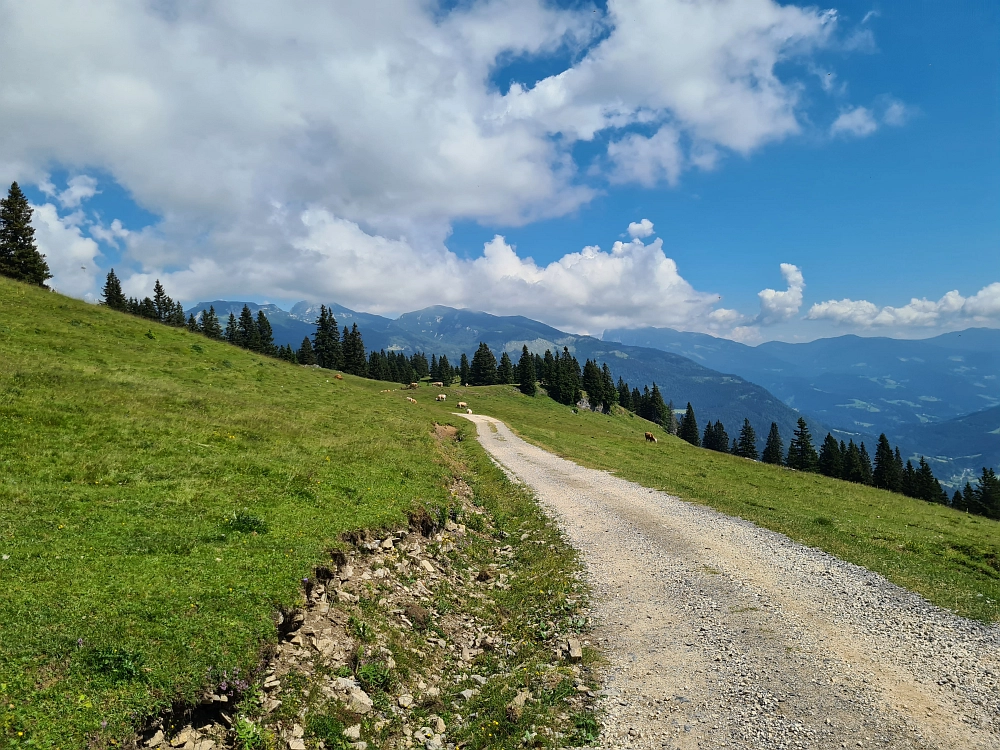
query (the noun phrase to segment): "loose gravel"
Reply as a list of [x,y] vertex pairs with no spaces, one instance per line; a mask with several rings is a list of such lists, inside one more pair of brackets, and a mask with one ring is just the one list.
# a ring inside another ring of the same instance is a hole
[[486,416],[468,415],[478,425],[479,441],[511,477],[531,487],[583,556],[594,595],[595,637],[608,662],[601,705],[603,746],[625,748],[1000,748],[1000,629],[957,617],[869,571],[750,523],[561,459],[516,437],[503,423]]

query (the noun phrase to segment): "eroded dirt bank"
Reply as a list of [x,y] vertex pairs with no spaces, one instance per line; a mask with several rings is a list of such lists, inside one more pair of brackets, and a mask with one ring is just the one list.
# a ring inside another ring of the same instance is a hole
[[957,617],[886,581],[883,577],[741,520],[564,460],[516,438],[504,424],[487,416],[471,415],[485,449],[514,477],[531,487],[583,554],[595,597],[596,635],[609,661],[604,688],[603,744],[617,748],[1000,748],[1000,630]]

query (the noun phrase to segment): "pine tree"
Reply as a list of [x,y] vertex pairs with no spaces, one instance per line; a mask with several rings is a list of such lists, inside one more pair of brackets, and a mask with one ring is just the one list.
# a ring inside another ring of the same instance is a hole
[[812,443],[811,435],[803,417],[797,419],[797,426],[793,434],[793,438],[790,443],[786,461],[788,467],[802,471],[815,471],[818,461],[818,457]]
[[202,311],[200,324],[202,333],[209,338],[216,339],[223,339],[223,331],[216,313],[214,310],[214,306],[210,306],[208,311]]
[[174,303],[171,312],[169,313],[165,322],[169,325],[177,327],[181,327],[185,326],[186,322],[185,314],[182,303],[178,302]]
[[568,351],[568,347],[564,347],[563,352],[558,361],[557,371],[559,403],[571,406],[579,402],[582,397],[581,384],[581,371],[578,361]]
[[[316,321],[316,332],[312,344],[317,364],[326,369],[346,369],[344,363],[344,347],[341,342],[338,325],[332,313],[325,305],[321,305],[320,314]],[[345,340],[347,335],[345,327]]]
[[870,486],[872,483],[873,470],[871,460],[864,442],[861,442],[859,449],[859,455],[861,470],[861,483]]
[[642,394],[636,386],[632,390],[630,397],[631,409],[636,415],[641,416],[643,411],[643,401]]
[[729,436],[720,420],[713,423],[709,422],[706,426],[701,447],[719,452],[729,452]]
[[749,420],[746,417],[740,432],[738,441],[735,445],[734,454],[748,459],[759,460],[759,455],[756,442],[756,435],[754,429]]
[[470,376],[470,370],[469,361],[467,356],[464,352],[461,356],[459,372],[460,370],[460,380],[461,384],[466,385],[468,384]]
[[891,445],[883,432],[879,437],[876,449],[872,482],[875,487],[895,492],[899,491],[900,479],[896,462]]
[[197,333],[201,333],[201,328],[197,320],[193,314],[190,314],[188,318],[187,324],[187,328],[190,332]]
[[296,354],[296,358],[299,364],[309,366],[317,364],[315,354],[310,340],[308,336],[306,336]]
[[763,463],[778,465],[782,465],[784,451],[777,424],[772,422],[761,459]]
[[534,396],[537,389],[534,357],[529,351],[526,345],[523,345],[520,359],[518,365],[518,370],[519,388],[522,393],[528,396]]
[[660,391],[655,381],[650,392],[648,406],[650,419],[665,429],[669,431],[669,425],[672,414],[669,407],[664,402]]
[[542,366],[537,372],[541,381],[548,387],[554,384],[555,376],[555,358],[550,350],[546,350],[544,354]]
[[828,433],[821,447],[818,462],[818,468],[820,473],[826,476],[840,479],[843,475],[843,462],[839,446],[837,440],[833,438],[832,434]]
[[953,502],[953,507],[957,510],[971,512],[975,504],[975,495],[971,483],[967,482],[961,492],[956,492],[955,500]]
[[432,357],[430,363],[429,374],[432,381],[443,381],[438,360],[435,354],[432,353]]
[[470,369],[468,384],[473,386],[494,385],[497,381],[497,363],[496,358],[486,343],[481,342],[473,357]]
[[901,493],[910,497],[917,497],[916,493],[917,489],[916,472],[912,464],[912,461],[908,459],[902,472],[901,485]]
[[608,364],[605,362],[602,366],[601,373],[603,390],[602,403],[602,407],[605,413],[611,413],[612,407],[618,403],[618,393]]
[[915,497],[930,502],[940,503],[947,500],[947,496],[942,497],[943,491],[937,479],[935,478],[931,469],[925,458],[921,455],[915,477]]
[[367,364],[364,343],[356,322],[342,342],[344,359],[344,372],[362,377],[367,377]]
[[984,467],[976,487],[972,492],[972,512],[996,520],[1000,520],[1000,479],[996,475],[993,469]]
[[45,287],[45,281],[52,277],[44,255],[39,252],[34,242],[34,229],[31,223],[32,210],[27,199],[16,182],[12,182],[6,198],[0,200],[0,274],[21,281],[38,286]]
[[852,438],[848,444],[846,451],[842,457],[842,479],[855,483],[863,483],[864,473],[862,465],[862,459],[860,451]]
[[414,381],[419,381],[428,375],[430,370],[429,364],[425,354],[422,352],[415,352],[410,359],[411,365],[415,375]]
[[600,370],[594,360],[586,359],[582,374],[582,390],[586,393],[591,410],[596,410],[599,406],[602,400],[603,394],[603,381]]
[[154,286],[153,304],[155,309],[156,317],[160,322],[166,322],[168,317],[173,311],[173,301],[166,293],[164,288],[159,279],[156,279]]
[[629,387],[622,377],[619,377],[617,386],[618,396],[618,403],[625,409],[631,411],[633,410],[631,399],[631,392]]
[[260,352],[261,342],[257,326],[252,313],[247,304],[245,304],[242,309],[237,324],[237,332],[236,341],[237,345],[254,352]]
[[665,428],[669,434],[677,435],[678,431],[678,423],[676,417],[676,412],[672,400],[667,403],[668,415],[668,423]]
[[678,430],[678,437],[697,447],[700,443],[699,431],[694,410],[690,402],[688,402],[686,412],[680,423]]
[[442,355],[438,360],[438,375],[435,379],[438,381],[443,382],[446,386],[451,385],[455,376],[454,369],[450,364],[446,355]]
[[126,309],[127,301],[121,287],[120,281],[112,268],[106,277],[106,281],[102,291],[102,299],[100,303],[114,310],[124,311]]
[[500,384],[514,384],[516,379],[513,364],[508,353],[504,351],[501,356],[501,360],[497,370],[497,382]]
[[274,357],[277,353],[273,338],[273,330],[263,310],[258,310],[256,321],[256,326],[259,343],[259,351],[263,354]]
[[235,345],[239,345],[239,329],[237,321],[234,314],[230,312],[224,334],[224,339],[229,343]]

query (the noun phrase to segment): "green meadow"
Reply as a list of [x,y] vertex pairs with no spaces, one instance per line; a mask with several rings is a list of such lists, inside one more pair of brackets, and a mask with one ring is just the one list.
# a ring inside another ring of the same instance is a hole
[[[987,623],[1000,621],[1000,522],[899,495],[814,474],[798,472],[698,448],[665,433],[661,428],[627,413],[614,416],[570,409],[542,395],[527,398],[511,386],[454,388],[454,400],[463,399],[477,412],[501,419],[527,441],[588,467],[612,471],[616,475],[744,519],[877,572],[939,606]],[[644,431],[654,431],[659,443],[646,444]]]
[[300,583],[346,530],[405,524],[407,510],[420,505],[435,509],[447,505],[451,473],[432,434],[431,414],[379,393],[386,385],[260,357],[231,346],[0,278],[0,745],[73,748],[126,736],[146,716],[177,701],[193,701],[225,675],[251,676],[263,646],[275,638],[274,611],[299,599]]

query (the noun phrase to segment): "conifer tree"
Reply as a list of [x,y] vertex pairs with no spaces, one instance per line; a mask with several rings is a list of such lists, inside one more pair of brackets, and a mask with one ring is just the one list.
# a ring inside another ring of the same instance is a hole
[[224,339],[229,343],[235,345],[239,345],[239,327],[235,316],[231,311],[230,313],[224,333]]
[[497,381],[497,363],[496,358],[486,343],[481,342],[473,357],[470,369],[468,384],[473,386],[494,385]]
[[618,403],[625,409],[631,411],[633,410],[631,399],[631,392],[627,383],[623,379],[622,377],[619,377],[617,386],[618,396]]
[[758,460],[759,456],[755,431],[749,420],[746,417],[740,432],[738,441],[735,445],[734,454],[749,459]]
[[446,355],[442,355],[438,360],[438,367],[439,373],[436,380],[444,383],[445,386],[451,385],[455,376],[454,369],[451,365]]
[[429,374],[432,381],[442,381],[439,365],[436,354],[432,353],[432,356],[429,369]]
[[612,407],[618,403],[618,393],[608,364],[605,362],[602,366],[601,373],[603,394],[602,397],[602,407],[605,413],[611,413]]
[[600,370],[594,360],[586,359],[582,374],[582,390],[586,392],[588,400],[591,410],[596,410],[599,406],[602,400],[603,394],[603,381]]
[[828,433],[821,447],[818,463],[818,468],[820,473],[826,476],[840,479],[843,475],[843,462],[839,446],[837,440],[833,438],[832,434]]
[[190,314],[188,318],[187,324],[187,328],[190,332],[197,333],[201,333],[201,328],[197,320],[193,314]]
[[811,435],[804,418],[798,417],[797,424],[790,444],[785,464],[791,468],[803,471],[815,471],[818,461],[818,457],[812,443]]
[[467,356],[464,352],[461,356],[460,365],[460,380],[461,384],[466,385],[469,383],[470,371],[469,361]]
[[169,313],[165,322],[169,325],[177,327],[181,327],[185,326],[186,322],[185,314],[182,303],[178,301],[179,302],[173,303],[173,310]]
[[929,502],[941,503],[947,501],[947,497],[944,493],[937,479],[935,478],[931,469],[925,458],[921,455],[914,479],[914,496]]
[[410,359],[411,366],[414,372],[414,380],[418,381],[427,376],[430,370],[429,364],[425,354],[422,352],[415,352]]
[[863,483],[864,473],[862,465],[862,457],[859,449],[852,439],[848,443],[846,452],[842,455],[842,479],[855,483]]
[[859,455],[861,470],[861,479],[860,483],[871,486],[873,471],[870,457],[863,440],[859,448]]
[[513,363],[508,353],[504,351],[501,356],[500,362],[497,371],[497,382],[500,384],[514,384],[516,379]]
[[669,426],[672,416],[672,412],[669,406],[665,404],[660,391],[656,383],[654,382],[651,389],[648,402],[649,416],[647,417],[664,428],[665,430],[669,431]]
[[972,512],[996,520],[1000,520],[1000,481],[993,469],[984,467],[976,488],[972,491],[971,498]]
[[700,445],[700,438],[699,431],[694,410],[690,402],[688,402],[686,411],[682,419],[678,428],[678,437],[696,446]]
[[124,294],[119,280],[112,267],[106,278],[106,282],[102,290],[102,299],[100,303],[114,310],[124,311],[126,308],[127,300]]
[[917,489],[916,471],[912,464],[912,461],[908,459],[903,470],[901,482],[901,493],[910,497],[917,497],[916,493]]
[[782,442],[777,424],[772,422],[761,459],[763,463],[778,465],[782,465],[784,452]]
[[975,504],[975,498],[974,491],[968,480],[960,493],[956,491],[956,495],[953,501],[953,507],[957,510],[971,512]]
[[666,427],[667,432],[673,435],[677,435],[678,431],[678,422],[676,416],[676,412],[672,400],[670,400],[667,405],[668,413],[668,424]]
[[242,308],[237,324],[237,336],[236,341],[237,345],[254,352],[260,352],[261,344],[259,333],[252,312],[246,304]]
[[34,242],[34,229],[31,223],[32,210],[27,199],[16,182],[12,182],[6,198],[0,199],[0,274],[21,281],[38,286],[45,287],[45,282],[52,277],[44,255],[39,252]]
[[558,359],[556,376],[558,381],[558,396],[556,400],[563,404],[571,406],[579,402],[582,396],[581,387],[581,372],[579,364],[575,357],[568,352],[568,347],[564,346],[562,355]]
[[643,410],[643,399],[642,394],[636,386],[632,390],[630,398],[631,405],[631,409],[637,416],[642,416]]
[[899,491],[900,478],[898,474],[898,470],[892,448],[885,434],[881,433],[879,437],[876,448],[872,482],[875,487],[895,492]]
[[519,388],[522,393],[528,396],[535,396],[537,388],[534,357],[529,351],[526,345],[523,345],[520,359],[518,365],[518,372]]
[[214,339],[221,339],[224,337],[222,328],[213,306],[210,306],[208,311],[202,311],[200,325],[202,333],[209,338]]
[[162,322],[166,322],[169,316],[173,311],[173,301],[166,293],[164,288],[159,279],[156,279],[154,286],[153,304],[155,309],[156,319]]
[[273,338],[273,331],[268,319],[263,310],[258,310],[256,321],[256,326],[259,343],[259,351],[263,354],[274,357],[277,353]]
[[364,343],[356,323],[354,323],[348,335],[345,336],[342,343],[344,360],[344,372],[363,377],[367,377],[367,364]]
[[[314,354],[317,364],[326,369],[346,369],[344,365],[344,346],[342,345],[337,322],[332,313],[325,305],[321,305],[320,314],[316,321],[316,332],[312,344]],[[348,335],[345,328],[345,342]]]
[[555,384],[555,358],[551,351],[547,349],[544,354],[542,367],[538,371],[538,375],[547,388]]
[[296,354],[296,358],[299,364],[308,366],[317,364],[315,354],[310,340],[308,336],[306,336]]

